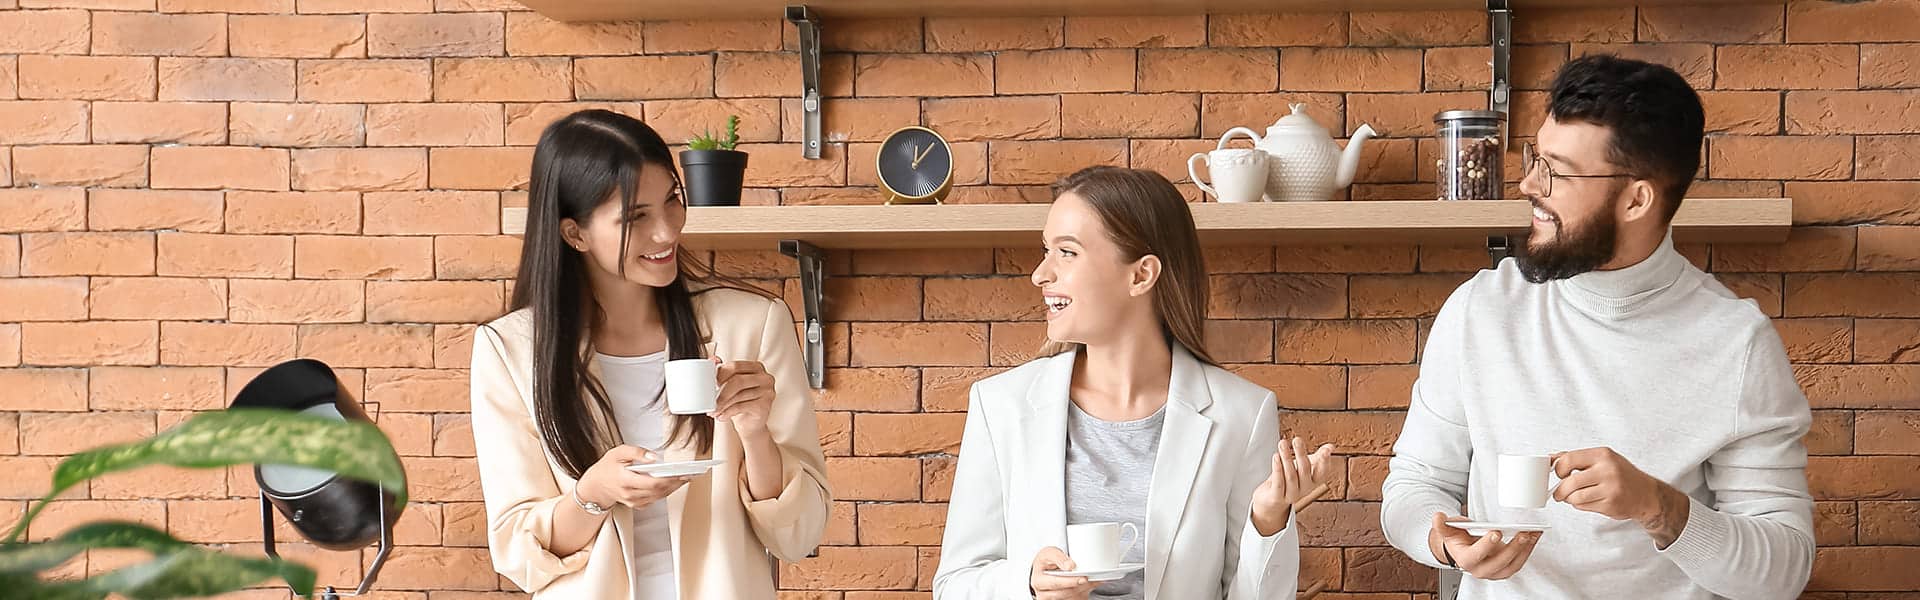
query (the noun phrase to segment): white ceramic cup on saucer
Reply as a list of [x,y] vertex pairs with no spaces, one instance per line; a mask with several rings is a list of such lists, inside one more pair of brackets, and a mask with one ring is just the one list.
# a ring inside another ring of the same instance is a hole
[[718,387],[717,380],[717,364],[707,358],[671,360],[665,364],[666,393],[669,412],[676,415],[711,414],[716,408]]
[[[1188,162],[1190,178],[1201,190],[1211,195],[1220,203],[1238,203],[1259,202],[1263,197],[1268,179],[1268,153],[1263,150],[1242,148],[1224,148],[1192,155]],[[1197,173],[1196,165],[1201,163],[1208,164],[1212,185],[1202,180]]]
[[[1124,557],[1140,539],[1139,529],[1132,523],[1105,522],[1071,525],[1067,526],[1068,546],[1067,551],[1079,572],[1102,571],[1113,569],[1119,565]],[[1122,545],[1122,531],[1132,531],[1131,539]]]
[[1497,458],[1498,500],[1501,507],[1543,509],[1549,496],[1550,457],[1546,455],[1522,455],[1502,454]]

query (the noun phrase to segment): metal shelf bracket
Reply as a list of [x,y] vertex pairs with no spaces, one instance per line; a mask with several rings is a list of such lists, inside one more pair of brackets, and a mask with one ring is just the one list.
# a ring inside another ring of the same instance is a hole
[[818,20],[805,5],[790,5],[785,8],[785,17],[798,28],[803,85],[801,100],[803,115],[803,158],[811,160],[820,159],[822,150],[822,118],[823,100],[820,90],[820,45]]
[[[1487,8],[1490,21],[1491,47],[1491,71],[1488,109],[1503,114],[1502,149],[1511,146],[1511,79],[1512,13],[1508,0],[1487,0]],[[1493,268],[1497,268],[1501,260],[1513,254],[1512,241],[1508,236],[1488,237],[1487,250]]]
[[823,390],[825,365],[824,348],[824,329],[822,307],[825,266],[825,254],[821,249],[807,242],[798,240],[784,240],[779,243],[782,254],[796,258],[799,264],[800,274],[799,280],[803,301],[805,360],[810,388]]

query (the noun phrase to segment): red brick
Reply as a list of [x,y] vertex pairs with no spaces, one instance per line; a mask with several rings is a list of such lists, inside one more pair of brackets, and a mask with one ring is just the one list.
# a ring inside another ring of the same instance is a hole
[[227,140],[228,111],[226,105],[217,103],[147,103],[97,102],[92,105],[92,141],[96,143],[151,143],[224,144]]
[[936,546],[940,545],[947,509],[945,504],[901,504],[866,504],[859,507],[859,524],[860,544],[864,546],[917,545],[922,546]]
[[301,356],[316,358],[336,367],[431,367],[433,360],[432,326],[416,325],[343,324],[339,325],[302,325],[299,330],[299,352]]
[[78,323],[22,323],[22,359],[25,364],[56,366],[140,365],[153,365],[157,359],[157,327],[153,321],[98,321]]
[[1345,46],[1348,42],[1349,15],[1338,12],[1305,12],[1288,14],[1238,14],[1209,16],[1207,22],[1208,33],[1207,44],[1214,47],[1319,46]]
[[224,13],[280,13],[295,12],[295,0],[158,0],[158,11],[170,13],[199,13],[203,12]]
[[368,372],[366,402],[380,404],[382,410],[400,412],[465,412],[470,406],[467,391],[469,376],[465,370],[436,369],[373,369]]
[[170,365],[201,366],[269,366],[295,357],[295,328],[291,325],[254,325],[188,322],[167,322],[161,326],[160,363]]
[[369,106],[366,114],[367,146],[452,146],[499,145],[503,140],[504,114],[498,104],[468,104],[446,103],[425,105],[415,104],[393,104]]
[[1349,43],[1355,46],[1414,46],[1484,45],[1488,43],[1488,19],[1484,11],[1462,10],[1437,10],[1433,11],[1386,11],[1353,13],[1350,18]]
[[126,443],[152,436],[156,432],[153,413],[143,412],[94,411],[83,413],[24,413],[19,424],[22,443],[21,454],[65,456],[96,447]]
[[1746,179],[1767,177],[1803,180],[1837,180],[1851,178],[1853,169],[1852,151],[1854,142],[1850,137],[1772,136],[1766,137],[1729,136],[1713,138],[1709,145],[1708,172],[1710,177],[1726,179]]
[[470,365],[471,339],[475,325],[436,325],[434,329],[434,366],[441,368],[465,367]]
[[376,57],[420,57],[499,56],[505,53],[504,31],[505,23],[503,14],[493,13],[419,15],[375,14],[367,15],[367,54]]
[[175,410],[198,411],[222,409],[226,405],[222,392],[225,373],[217,368],[135,367],[94,367],[86,379],[89,407],[94,410]]
[[1790,182],[1785,186],[1785,194],[1794,199],[1794,224],[1799,225],[1826,224],[1848,224],[1877,222],[1891,224],[1920,224],[1920,205],[1916,205],[1912,199],[1920,196],[1920,183],[1887,181],[1883,182],[1834,182],[1830,183]]
[[1879,134],[1920,133],[1920,90],[1879,90],[1875,91],[1808,91],[1787,93],[1786,108],[1787,132],[1797,134]]
[[289,189],[289,155],[287,149],[228,146],[197,147],[193,146],[159,146],[152,150],[152,185],[156,188],[191,189],[228,189],[282,191]]
[[1341,366],[1323,365],[1283,365],[1260,364],[1256,365],[1238,365],[1229,369],[1235,374],[1272,391],[1276,396],[1279,406],[1288,410],[1337,410],[1347,408],[1347,369]]
[[[87,400],[88,372],[81,369],[58,369],[9,368],[0,370],[0,382],[10,393],[0,396],[0,410],[13,411],[84,411],[88,409]],[[45,479],[34,479],[33,484],[37,486]],[[1,492],[0,497],[11,497]]]
[[922,410],[933,412],[954,412],[965,411],[968,407],[970,389],[975,382],[998,373],[1002,369],[984,368],[927,368],[921,370],[920,406]]
[[293,256],[295,276],[302,278],[341,279],[428,279],[434,277],[433,238],[423,237],[300,236],[294,245]]
[[0,232],[69,231],[86,229],[86,192],[78,188],[40,188],[36,189],[12,189],[0,190]]
[[293,238],[289,236],[196,234],[195,233],[159,233],[157,273],[163,275],[210,277],[252,277],[283,278],[292,275]]
[[1147,137],[1188,138],[1198,134],[1200,99],[1194,94],[1117,94],[1069,94],[1060,96],[1061,135],[1073,138]]
[[1920,499],[1920,483],[1908,475],[1920,468],[1920,456],[1853,456],[1849,457],[1810,457],[1807,472],[1810,490],[1816,498],[1837,500],[1848,499],[1896,500]]
[[530,146],[535,145],[544,129],[559,119],[578,110],[601,109],[622,113],[637,119],[644,117],[643,104],[636,102],[571,102],[559,103],[509,104],[505,110],[505,144],[513,146]]
[[642,45],[642,27],[646,23],[639,21],[568,23],[553,20],[533,12],[511,12],[506,14],[504,40],[506,54],[516,56],[638,55],[645,52]]
[[7,142],[15,144],[67,144],[88,142],[88,103],[80,101],[21,101],[17,102],[0,102],[0,128],[8,132]]
[[1335,363],[1384,364],[1408,363],[1414,359],[1415,341],[1414,321],[1407,320],[1364,320],[1346,321],[1284,320],[1276,323],[1276,360],[1281,362],[1319,364]]
[[1045,324],[1038,322],[1021,322],[1017,323],[994,323],[990,325],[990,347],[988,364],[992,366],[1015,366],[1037,358],[1039,349],[1048,341]]
[[44,541],[81,524],[109,519],[143,524],[156,528],[165,528],[165,503],[155,500],[117,501],[93,500],[75,500],[51,503],[29,526],[26,536],[27,541]]
[[422,323],[467,323],[488,321],[504,313],[505,299],[500,282],[490,281],[445,281],[423,282],[375,281],[368,284],[366,291],[366,318],[369,323],[403,322]]
[[413,102],[426,101],[432,98],[432,75],[431,62],[425,59],[413,60],[390,59],[386,60],[353,59],[349,60],[302,60],[298,62],[296,90],[298,99],[307,102]]
[[1782,338],[1790,360],[1795,363],[1842,363],[1851,361],[1853,344],[1852,323],[1845,319],[1783,319],[1773,321]]
[[91,146],[58,145],[54,146],[26,146],[14,148],[12,152],[14,184],[20,186],[140,187],[148,184],[149,152],[146,146],[97,145]]
[[1817,408],[1878,408],[1909,409],[1920,407],[1920,366],[1907,364],[1891,365],[1803,365],[1795,368],[1798,380],[1811,405]]
[[1208,314],[1214,318],[1341,318],[1347,315],[1346,281],[1344,277],[1328,275],[1229,274],[1213,276],[1210,285],[1214,295],[1209,304]]
[[1385,91],[1420,91],[1422,78],[1422,52],[1416,49],[1348,48],[1292,48],[1282,50],[1280,60],[1280,86],[1285,90],[1374,92]]
[[1859,524],[1859,540],[1861,544],[1920,545],[1920,502],[1860,502],[1858,506]]
[[829,387],[816,392],[815,406],[821,410],[850,410],[863,412],[913,412],[921,406],[918,397],[921,379],[915,369],[896,369],[868,368],[864,369],[833,369],[828,372]]
[[1061,131],[1059,99],[1053,96],[1013,96],[1011,97],[936,99],[925,102],[925,117],[927,124],[951,141],[966,141],[990,139],[1047,139],[1060,137]]
[[[715,67],[715,95],[722,97],[795,97],[803,84],[798,54],[782,52],[733,52],[717,55]],[[821,95],[832,98],[848,97],[853,95],[852,81],[853,59],[852,55],[829,55],[821,58],[819,83]]]
[[1854,359],[1864,363],[1920,363],[1920,320],[1858,319],[1854,321],[1855,332]]
[[996,142],[989,146],[989,163],[990,181],[999,184],[1022,184],[1045,185],[1082,168],[1097,165],[1126,165],[1127,145],[1123,140],[1085,140],[1070,141]]
[[766,142],[780,139],[780,105],[776,99],[702,99],[654,101],[645,103],[645,121],[671,144],[678,144],[709,131],[722,131],[729,116],[740,116],[738,134],[743,142]]
[[1842,410],[1819,410],[1813,412],[1813,421],[1810,429],[1802,441],[1810,455],[1848,455],[1854,453],[1854,412]]
[[[1130,144],[1129,156],[1131,168],[1155,171],[1172,182],[1185,184],[1191,181],[1187,167],[1188,160],[1195,154],[1207,152],[1217,147],[1215,142],[1202,139],[1180,140],[1133,140]],[[1198,193],[1197,188],[1181,185],[1182,192]],[[1200,171],[1204,179],[1209,172],[1203,166]],[[1073,170],[1069,169],[1059,174],[1063,176]]]
[[0,59],[0,100],[7,100],[18,99],[18,67],[17,56],[8,56]]
[[915,586],[916,568],[916,553],[913,547],[874,546],[870,547],[820,547],[818,557],[801,562],[782,564],[779,577],[782,587],[794,589],[847,589],[870,590],[880,589],[907,590]]
[[1859,413],[1856,427],[1854,452],[1861,454],[1920,454],[1920,411],[1867,411]]
[[97,277],[92,279],[89,297],[89,316],[93,319],[124,320],[156,319],[165,320],[217,320],[227,318],[227,281],[215,279],[160,278],[156,277],[120,278]]
[[1273,339],[1271,322],[1262,320],[1208,320],[1202,325],[1208,351],[1214,360],[1223,363],[1263,363],[1272,360]]
[[534,148],[526,147],[476,147],[472,148],[432,148],[429,161],[430,188],[440,189],[495,190],[524,189],[528,181]]
[[1639,40],[1647,42],[1711,42],[1729,44],[1777,42],[1782,41],[1785,24],[1785,15],[1780,6],[1668,6],[1644,7],[1638,14]]
[[428,13],[434,11],[434,2],[430,0],[299,0],[298,4],[299,12],[317,14],[356,13]]
[[1784,243],[1766,245],[1752,244],[1728,244],[1716,246],[1713,258],[1713,270],[1717,272],[1764,272],[1841,271],[1851,269],[1855,262],[1855,228],[1839,227],[1803,227],[1793,229]]
[[1071,47],[1116,48],[1157,47],[1191,47],[1205,45],[1207,40],[1208,17],[1203,15],[1185,16],[1154,16],[1066,17],[1064,25],[1064,46]]
[[289,59],[201,58],[160,58],[159,63],[159,96],[160,100],[219,101],[293,101],[295,97],[295,62]]
[[227,192],[225,215],[226,231],[230,233],[357,233],[360,227],[360,196],[351,192]]
[[102,11],[94,15],[91,53],[101,55],[214,56],[226,55],[228,43],[228,18],[223,14],[154,14],[111,12]]
[[1063,43],[1064,19],[1057,17],[936,17],[925,20],[925,49],[929,52],[968,52],[1047,49],[1060,47]]
[[1920,44],[1863,44],[1860,48],[1860,60],[1859,87],[1863,89],[1874,88],[1920,87]]
[[1139,51],[1139,90],[1149,92],[1180,91],[1218,92],[1273,92],[1279,84],[1279,62],[1276,52],[1270,49],[1227,50],[1223,49],[1150,49]]
[[236,103],[230,108],[232,143],[236,145],[294,147],[358,146],[365,143],[365,108],[353,105]]
[[1710,133],[1753,135],[1775,135],[1781,133],[1780,116],[1781,99],[1779,94],[1774,92],[1746,92],[1704,91],[1699,94],[1706,113],[1705,130]]
[[12,324],[0,325],[0,367],[14,367],[20,365],[20,326],[17,322]]
[[1725,89],[1852,89],[1857,85],[1860,57],[1859,47],[1854,45],[1824,45],[1797,44],[1779,45],[1723,46],[1719,48],[1715,67],[1717,87]]
[[1536,9],[1528,11],[1524,18],[1514,18],[1514,38],[1516,43],[1574,42],[1632,42],[1635,38],[1636,12],[1633,7],[1602,8]]
[[298,58],[356,58],[366,56],[366,20],[358,15],[324,16],[262,15],[260,16],[230,16],[230,28],[232,32],[231,54],[236,57]]
[[[1428,48],[1425,52],[1424,91],[1475,90],[1487,88],[1491,81],[1490,52],[1484,47],[1462,47]],[[1567,47],[1563,45],[1527,45],[1513,47],[1511,55],[1511,84],[1514,89],[1527,90],[1547,89],[1559,68],[1568,61]],[[1289,76],[1283,66],[1283,79]],[[1283,65],[1288,52],[1283,50]]]
[[[1347,131],[1357,129],[1360,124],[1367,124],[1382,136],[1397,137],[1412,137],[1429,135],[1433,129],[1432,118],[1435,106],[1471,106],[1484,103],[1484,94],[1477,92],[1446,92],[1418,94],[1352,94],[1348,96],[1345,114]],[[1336,123],[1323,120],[1320,115],[1314,114],[1314,119],[1332,130]],[[1519,123],[1512,127],[1516,132],[1525,130]],[[1276,110],[1270,109],[1276,119],[1282,115]],[[1345,132],[1335,133],[1344,137]]]
[[1864,136],[1855,139],[1855,178],[1860,179],[1920,179],[1920,166],[1913,161],[1920,160],[1920,136]]
[[1132,91],[1135,87],[1135,56],[1133,51],[1118,49],[1067,49],[1024,52],[1001,52],[995,60],[995,91],[1001,94],[1019,94],[1065,92],[1085,93]]
[[487,550],[479,548],[402,547],[395,550],[387,566],[393,571],[381,570],[382,585],[393,589],[448,590],[492,590],[498,585]]
[[856,93],[861,96],[976,96],[991,95],[994,91],[994,57],[983,54],[926,54],[908,55],[886,54],[862,54],[855,57],[854,76]]
[[[644,37],[644,51],[649,54],[668,53],[721,51],[772,51],[780,48],[781,22],[772,19],[744,20],[696,20],[654,21],[645,22]],[[836,30],[844,23],[849,27],[857,27],[850,21],[836,21]]]
[[1344,546],[1385,546],[1386,542],[1379,526],[1380,505],[1376,503],[1346,502],[1318,502],[1311,511],[1304,512],[1298,517],[1301,527],[1301,543],[1303,547]]
[[155,98],[156,77],[153,57],[102,57],[23,55],[18,60],[18,95],[24,99],[151,100]]
[[232,281],[232,304],[230,321],[237,323],[303,323],[360,322],[365,314],[364,283],[357,281],[301,280],[257,280],[237,279]]
[[965,419],[964,413],[937,413],[933,414],[856,414],[854,424],[853,451],[858,456],[905,456],[942,453],[957,454]]
[[499,194],[492,192],[371,192],[364,195],[364,234],[375,235],[494,234],[499,232]]
[[465,414],[432,414],[433,438],[432,454],[436,456],[452,456],[471,457],[475,455],[474,447],[475,443],[471,429],[470,416]]
[[983,324],[961,323],[903,323],[899,324],[855,323],[852,332],[852,361],[855,366],[978,366],[986,363],[987,327]]
[[291,187],[296,190],[347,191],[403,190],[421,189],[427,186],[428,156],[426,148],[344,148],[329,149],[296,150],[291,153]]
[[472,58],[468,59],[443,59],[435,61],[434,97],[436,101],[563,101],[573,99],[573,86],[570,62],[564,58]]
[[1785,315],[1782,309],[1784,296],[1782,276],[1777,274],[1754,273],[1756,274],[1722,274],[1715,277],[1738,297],[1755,300],[1763,315],[1777,318]]
[[1920,317],[1920,274],[1861,274],[1831,274],[1789,275],[1786,282],[1785,306],[1790,316]]
[[1915,31],[1911,24],[1920,21],[1920,5],[1908,0],[1893,0],[1867,3],[1793,3],[1787,10],[1788,43],[1817,42],[1844,42],[1849,43],[1883,41],[1920,41],[1920,32]]
[[755,187],[824,186],[842,186],[846,184],[846,153],[844,144],[825,144],[818,159],[805,159],[801,152],[801,144],[743,144],[738,145],[737,150],[761,157],[746,174],[745,185]]
[[852,253],[851,273],[859,275],[943,275],[988,274],[993,273],[993,252],[989,249],[933,250],[865,250]]
[[[924,52],[923,25],[919,18],[871,18],[836,20],[833,27],[823,27],[820,32],[820,43],[824,51],[868,52]],[[789,24],[782,27],[782,49],[798,50],[798,36],[796,27]]]
[[713,95],[713,57],[706,55],[670,55],[660,56],[585,58],[574,60],[572,78],[576,96],[582,100],[614,100],[688,98],[701,98]]
[[0,306],[0,318],[9,321],[86,321],[88,309],[88,279],[81,277],[0,278],[0,295],[8,300]]
[[1382,276],[1354,276],[1349,283],[1350,316],[1361,318],[1384,318],[1429,317],[1435,315],[1451,294],[1470,277],[1464,274],[1433,274]]
[[522,242],[519,238],[506,236],[439,236],[434,241],[435,273],[437,279],[510,279],[514,277],[518,266]]
[[109,233],[75,232],[71,233],[31,233],[21,237],[21,274],[31,276],[91,275],[152,275],[155,267],[154,236],[150,233]]
[[1713,87],[1714,77],[1714,47],[1707,44],[1685,43],[1637,43],[1633,44],[1574,44],[1570,49],[1570,56],[1577,57],[1588,54],[1610,54],[1669,66],[1683,76],[1695,89],[1705,89]]
[[948,321],[982,320],[989,321],[1036,321],[1042,318],[1043,306],[1040,302],[1039,291],[1026,276],[984,279],[928,279],[925,284],[925,318],[929,320]]
[[90,26],[89,12],[80,10],[46,10],[42,11],[12,11],[0,13],[0,39],[0,54],[87,54]]

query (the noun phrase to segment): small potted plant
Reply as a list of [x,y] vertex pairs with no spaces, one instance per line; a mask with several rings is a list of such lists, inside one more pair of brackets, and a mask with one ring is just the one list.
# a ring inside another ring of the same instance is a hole
[[734,115],[728,117],[724,136],[716,139],[710,130],[704,134],[688,141],[688,149],[679,154],[684,174],[687,201],[690,206],[739,206],[749,154],[737,150],[739,117]]

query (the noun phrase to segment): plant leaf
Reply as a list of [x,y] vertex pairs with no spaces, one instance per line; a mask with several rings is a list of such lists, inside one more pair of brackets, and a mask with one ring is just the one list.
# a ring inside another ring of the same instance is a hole
[[122,521],[101,521],[79,526],[50,541],[40,543],[0,545],[0,573],[35,573],[61,564],[89,548],[135,548],[157,553],[188,546],[163,532],[142,524]]
[[213,595],[237,590],[277,576],[302,595],[310,595],[317,577],[312,570],[298,564],[274,558],[250,558],[207,550],[175,539],[161,531],[139,523],[108,521],[85,524],[45,543],[11,545],[0,552],[0,560],[33,558],[37,561],[16,560],[11,567],[43,562],[57,555],[63,558],[46,566],[54,566],[83,550],[106,548],[144,549],[153,553],[152,560],[79,581],[41,582],[31,574],[14,571],[0,574],[0,583],[9,589],[26,588],[32,598],[98,598],[113,593],[135,598],[169,598]]
[[402,506],[407,502],[405,473],[391,445],[379,428],[365,422],[343,421],[272,409],[235,409],[202,413],[172,429],[145,440],[86,451],[63,460],[55,470],[52,490],[22,518],[5,540],[16,541],[34,516],[58,495],[73,486],[103,474],[157,464],[191,468],[210,468],[241,464],[285,464],[332,471],[341,476],[373,482],[393,493]]

